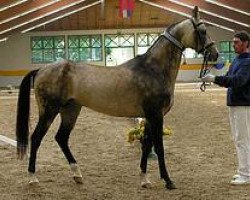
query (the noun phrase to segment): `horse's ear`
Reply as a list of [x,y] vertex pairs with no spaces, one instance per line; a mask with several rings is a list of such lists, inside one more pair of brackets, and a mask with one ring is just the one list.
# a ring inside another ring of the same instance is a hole
[[194,19],[199,20],[200,18],[199,10],[198,6],[195,6],[193,10],[193,15]]

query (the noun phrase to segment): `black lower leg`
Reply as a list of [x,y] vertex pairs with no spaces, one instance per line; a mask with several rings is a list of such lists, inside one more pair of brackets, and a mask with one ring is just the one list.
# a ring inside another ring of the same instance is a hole
[[168,189],[172,189],[176,188],[174,184],[171,180],[167,171],[165,163],[164,151],[163,140],[163,116],[160,111],[159,113],[156,113],[151,123],[152,125],[152,130],[154,131],[152,134],[153,139],[154,149],[158,157],[159,168],[160,172],[160,177],[166,182],[166,186]]
[[76,121],[81,109],[81,106],[77,105],[74,101],[69,101],[61,110],[60,112],[61,118],[62,119],[61,124],[55,138],[60,147],[64,154],[66,158],[70,165],[71,164],[76,163],[76,161],[70,150],[68,142],[69,142],[69,137],[71,132],[75,125]]
[[147,162],[148,156],[152,149],[152,144],[153,146],[152,139],[151,130],[149,129],[151,129],[150,125],[146,120],[145,125],[144,136],[141,141],[142,147],[142,151],[141,162],[140,166],[141,170],[142,173],[146,173],[147,169]]
[[36,161],[37,151],[40,145],[42,140],[46,133],[49,127],[52,122],[52,120],[45,119],[47,118],[45,117],[41,117],[34,131],[34,132],[31,137],[31,146],[29,162],[28,171],[32,173],[35,173],[35,165]]
[[76,163],[76,161],[70,150],[68,143],[69,139],[69,137],[71,129],[66,128],[62,126],[60,126],[60,127],[57,134],[55,138],[60,147],[69,163],[69,164],[74,163]]

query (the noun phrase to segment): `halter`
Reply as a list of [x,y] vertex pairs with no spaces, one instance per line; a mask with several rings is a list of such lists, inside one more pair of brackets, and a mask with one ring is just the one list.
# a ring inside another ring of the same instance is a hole
[[178,47],[181,51],[182,53],[184,51],[186,47],[173,36],[166,30],[162,36],[163,36],[168,40],[173,43],[176,47]]
[[[191,21],[192,23],[197,36],[197,40],[196,45],[197,43],[196,49],[198,49],[198,43],[200,43],[202,47],[198,52],[198,54],[204,52],[205,52],[215,43],[213,42],[212,42],[206,45],[206,37],[203,36],[205,35],[201,33],[198,28],[200,25],[204,24],[203,22],[199,22],[198,24],[195,23],[193,19],[191,19]],[[161,35],[165,37],[165,38],[171,42],[183,52],[186,47],[172,35],[169,33],[170,29],[168,29],[163,32],[165,33]]]

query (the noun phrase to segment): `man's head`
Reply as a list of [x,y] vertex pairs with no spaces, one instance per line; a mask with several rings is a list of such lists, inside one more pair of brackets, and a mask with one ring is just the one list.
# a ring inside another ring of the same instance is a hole
[[235,33],[233,40],[233,46],[235,50],[235,53],[240,54],[247,52],[248,52],[248,50],[250,43],[250,39],[249,34],[245,31],[242,31]]

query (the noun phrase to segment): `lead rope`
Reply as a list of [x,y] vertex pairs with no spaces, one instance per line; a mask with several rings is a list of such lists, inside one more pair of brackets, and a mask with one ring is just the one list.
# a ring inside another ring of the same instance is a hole
[[[200,78],[204,77],[207,73],[209,73],[211,68],[208,68],[208,61],[209,53],[206,51],[205,50],[203,62],[200,72],[199,78]],[[205,92],[206,88],[206,82],[202,82],[201,87],[200,85],[200,90],[203,92]]]

